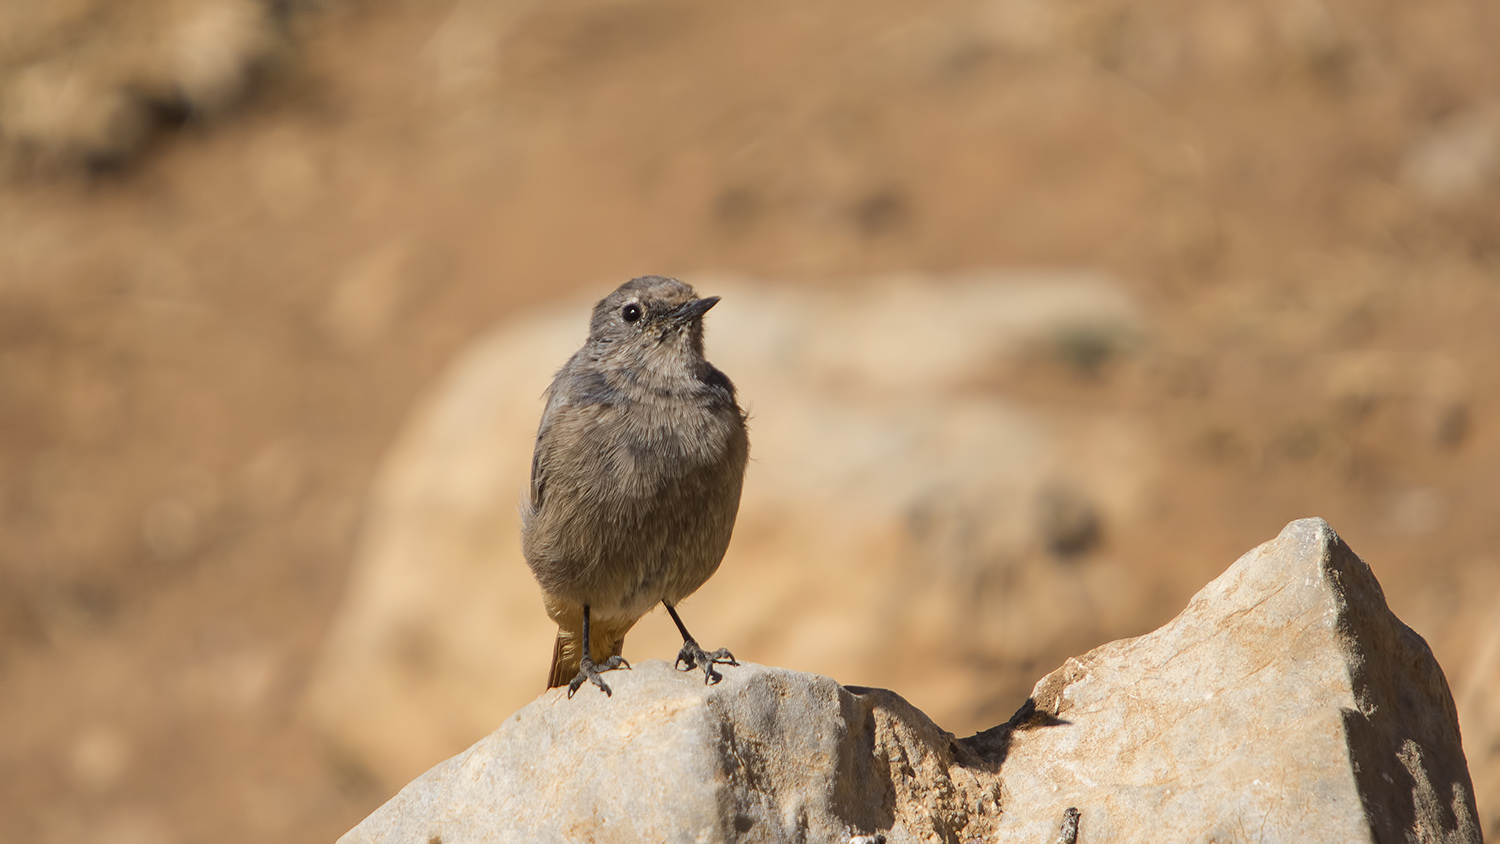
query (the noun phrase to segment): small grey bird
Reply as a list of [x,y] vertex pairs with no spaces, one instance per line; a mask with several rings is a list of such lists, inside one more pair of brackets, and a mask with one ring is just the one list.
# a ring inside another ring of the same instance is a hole
[[716,572],[732,536],[748,454],[746,420],[730,380],[704,358],[702,317],[720,298],[698,298],[692,287],[675,279],[647,275],[627,282],[594,306],[587,343],[559,370],[547,393],[533,458],[531,485],[522,507],[522,551],[542,590],[547,613],[558,625],[548,688],[568,684],[570,698],[586,680],[611,694],[599,672],[628,666],[621,654],[625,634],[658,603],[664,604],[685,641],[676,664],[705,671],[705,683],[720,680],[715,664],[738,665],[727,649],[705,652],[688,632],[674,607]]

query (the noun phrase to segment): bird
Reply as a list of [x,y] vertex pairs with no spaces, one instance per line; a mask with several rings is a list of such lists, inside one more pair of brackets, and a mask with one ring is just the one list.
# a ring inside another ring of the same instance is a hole
[[594,305],[586,343],[558,371],[548,389],[534,447],[530,484],[521,504],[523,554],[540,587],[546,612],[558,627],[547,688],[567,686],[569,699],[586,681],[613,695],[599,673],[629,666],[622,654],[625,636],[641,617],[662,603],[685,640],[675,664],[680,670],[702,669],[707,685],[723,679],[714,666],[739,664],[728,649],[705,651],[688,631],[675,607],[715,574],[730,543],[749,455],[747,418],[730,379],[704,358],[703,317],[721,298],[699,296],[689,284],[666,276],[643,276],[629,280]]

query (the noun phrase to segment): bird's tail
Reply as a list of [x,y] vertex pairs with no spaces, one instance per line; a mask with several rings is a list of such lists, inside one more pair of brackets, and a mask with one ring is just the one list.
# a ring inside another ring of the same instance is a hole
[[[547,688],[565,686],[577,675],[581,664],[581,650],[579,646],[582,630],[573,630],[560,627],[555,641]],[[633,624],[626,624],[622,630],[618,625],[604,624],[595,619],[591,624],[590,637],[591,658],[597,663],[602,664],[610,658],[622,654],[625,635]]]

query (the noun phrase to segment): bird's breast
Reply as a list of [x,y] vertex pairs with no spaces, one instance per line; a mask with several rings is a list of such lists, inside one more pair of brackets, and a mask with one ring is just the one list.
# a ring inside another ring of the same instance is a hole
[[665,479],[680,476],[726,459],[731,451],[733,442],[742,429],[738,411],[727,413],[712,407],[688,405],[678,402],[635,402],[620,408],[616,428],[624,454],[636,471],[648,472]]

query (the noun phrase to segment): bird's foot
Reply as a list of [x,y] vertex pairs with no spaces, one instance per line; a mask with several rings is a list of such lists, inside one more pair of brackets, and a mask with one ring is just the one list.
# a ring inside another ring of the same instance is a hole
[[722,675],[713,668],[717,664],[738,666],[739,664],[725,647],[712,652],[706,652],[692,639],[686,639],[674,665],[681,670],[692,670],[695,666],[705,671],[705,684],[714,684],[722,680]]
[[595,663],[590,657],[585,657],[581,660],[579,672],[568,684],[568,698],[572,697],[585,681],[590,682],[597,686],[608,696],[612,696],[612,689],[599,677],[600,673],[621,668],[630,669],[629,663],[621,656],[615,655],[601,665]]

